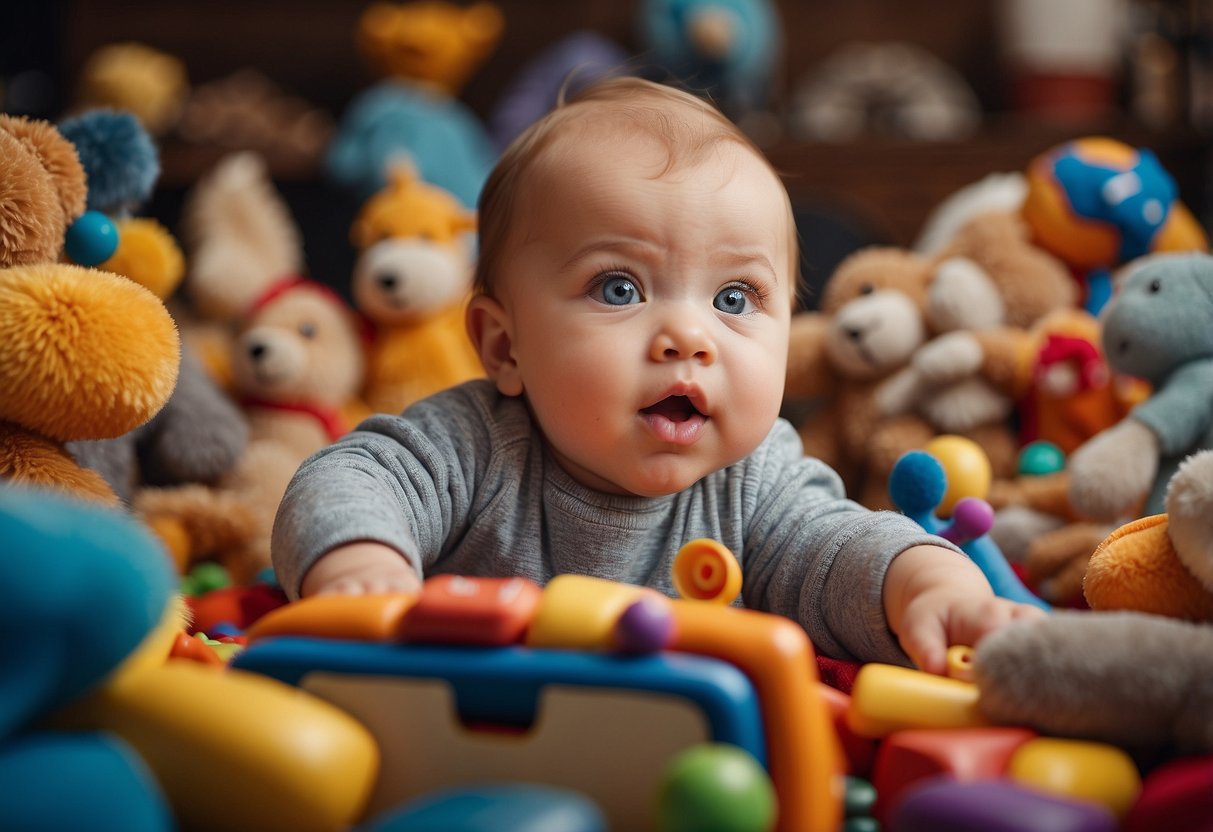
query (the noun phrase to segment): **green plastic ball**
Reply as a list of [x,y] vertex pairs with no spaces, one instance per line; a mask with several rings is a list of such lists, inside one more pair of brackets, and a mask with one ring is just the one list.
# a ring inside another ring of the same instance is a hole
[[1034,476],[1042,476],[1062,470],[1065,466],[1065,454],[1058,446],[1050,442],[1041,440],[1030,443],[1021,450],[1019,457],[1018,470],[1021,475]]
[[851,776],[846,776],[845,781],[844,813],[847,818],[867,817],[872,814],[876,801],[877,793],[874,787],[868,780]]
[[668,765],[664,774],[658,805],[657,832],[767,832],[774,828],[777,812],[777,801],[773,785],[766,771],[749,753],[735,746],[709,743],[693,747],[677,755]]

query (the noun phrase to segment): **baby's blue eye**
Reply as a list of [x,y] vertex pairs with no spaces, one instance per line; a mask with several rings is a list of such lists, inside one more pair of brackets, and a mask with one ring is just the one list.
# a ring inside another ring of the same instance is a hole
[[599,292],[603,301],[611,305],[627,305],[641,302],[641,297],[639,291],[631,279],[623,275],[608,277],[599,285]]
[[728,287],[720,291],[713,300],[713,304],[716,309],[731,314],[741,314],[751,310],[750,302],[745,291],[738,287]]

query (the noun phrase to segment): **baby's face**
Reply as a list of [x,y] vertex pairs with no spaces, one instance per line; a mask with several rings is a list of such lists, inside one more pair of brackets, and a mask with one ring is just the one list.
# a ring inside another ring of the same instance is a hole
[[562,150],[558,162],[542,166],[517,208],[527,216],[504,255],[496,279],[497,295],[512,325],[512,356],[532,412],[559,463],[579,482],[605,492],[651,496],[673,493],[752,452],[768,433],[780,409],[786,365],[791,298],[788,214],[781,184],[767,167],[744,148],[724,141],[702,161],[684,164],[658,178],[667,154],[653,140],[636,136],[606,150],[591,143]]

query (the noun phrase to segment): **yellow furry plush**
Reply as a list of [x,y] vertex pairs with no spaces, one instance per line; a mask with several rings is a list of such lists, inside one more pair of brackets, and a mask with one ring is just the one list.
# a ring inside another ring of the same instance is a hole
[[98,268],[125,276],[148,289],[163,300],[171,296],[183,278],[185,271],[185,262],[180,248],[169,232],[158,221],[147,218],[122,217],[115,221],[119,237],[119,247],[109,259],[100,264]]
[[360,254],[354,270],[352,293],[356,308],[375,324],[376,333],[369,357],[363,398],[374,411],[396,413],[425,396],[484,374],[480,362],[466,331],[464,312],[471,284],[472,265],[465,236],[475,228],[475,217],[447,192],[420,180],[410,166],[398,165],[392,169],[387,187],[368,201],[352,226],[351,237]]
[[496,47],[504,26],[503,14],[496,5],[484,1],[462,6],[436,0],[419,0],[403,4],[373,3],[363,13],[358,23],[357,40],[360,51],[373,68],[385,76],[432,84],[447,95],[458,95],[466,81]]
[[63,445],[69,440],[107,438],[121,435],[150,419],[164,405],[175,386],[179,363],[179,343],[174,323],[160,301],[147,290],[116,274],[57,263],[66,226],[84,210],[85,176],[74,149],[50,124],[0,115],[0,477],[117,505],[117,496],[98,474],[81,468]]
[[81,107],[105,107],[133,112],[149,132],[155,135],[164,135],[177,123],[189,93],[189,85],[185,65],[177,58],[143,44],[132,42],[109,44],[99,49],[88,58],[81,73],[80,102]]

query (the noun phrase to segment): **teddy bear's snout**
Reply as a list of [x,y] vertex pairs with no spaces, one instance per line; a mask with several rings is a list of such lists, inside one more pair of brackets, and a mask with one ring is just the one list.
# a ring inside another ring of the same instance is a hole
[[402,273],[392,272],[381,272],[375,276],[375,283],[388,292],[393,291],[399,286],[403,286],[406,282],[406,275]]

